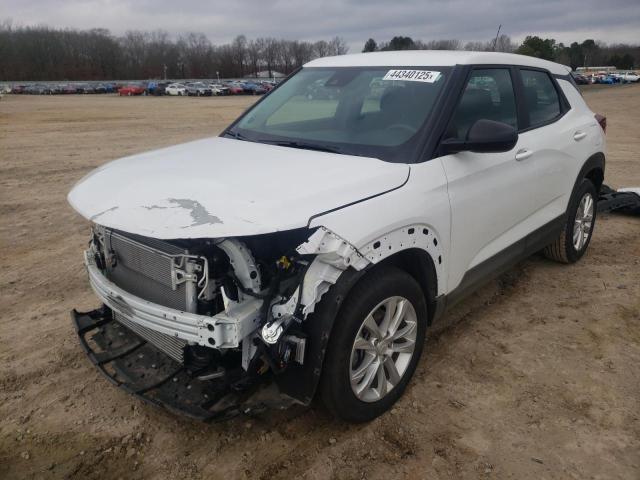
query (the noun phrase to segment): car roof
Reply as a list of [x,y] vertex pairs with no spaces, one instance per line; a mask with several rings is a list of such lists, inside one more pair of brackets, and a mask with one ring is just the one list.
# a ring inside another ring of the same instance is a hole
[[567,66],[533,57],[509,53],[491,52],[433,50],[406,50],[402,51],[373,52],[320,58],[307,63],[303,67],[307,67],[392,66],[414,67],[435,66],[444,66],[486,64],[501,64],[527,66],[546,69],[554,74],[565,75],[571,70]]

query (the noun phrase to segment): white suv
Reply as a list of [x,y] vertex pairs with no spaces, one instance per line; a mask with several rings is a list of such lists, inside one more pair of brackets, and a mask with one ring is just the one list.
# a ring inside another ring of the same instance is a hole
[[175,96],[182,96],[186,95],[186,86],[183,84],[177,83],[173,83],[169,85],[168,85],[165,90],[166,95]]
[[82,343],[94,363],[117,384],[144,399],[202,419],[216,419],[270,405],[294,402],[309,405],[318,389],[330,411],[348,421],[366,421],[386,411],[403,394],[422,352],[426,329],[453,303],[518,260],[542,249],[553,260],[572,264],[586,252],[592,234],[605,161],[605,120],[588,109],[565,66],[534,58],[502,53],[402,51],[339,56],[311,61],[247,111],[220,136],[120,159],[101,167],[80,181],[69,194],[69,203],[93,224],[90,246],[84,255],[90,283],[104,305],[96,311],[72,314]]

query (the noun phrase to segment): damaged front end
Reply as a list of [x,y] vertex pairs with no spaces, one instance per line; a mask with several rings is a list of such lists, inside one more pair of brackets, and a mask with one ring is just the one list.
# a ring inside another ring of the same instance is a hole
[[293,383],[310,368],[319,376],[318,355],[307,361],[309,346],[314,352],[327,341],[310,337],[306,323],[321,298],[347,269],[363,270],[369,262],[353,247],[336,235],[322,228],[311,230],[304,228],[260,235],[232,238],[176,240],[158,240],[95,225],[85,258],[90,284],[104,306],[86,314],[74,311],[72,315],[82,345],[92,362],[115,384],[145,400],[197,419],[212,420],[269,407],[281,407],[296,403],[309,404],[316,384],[305,380],[309,388],[278,388],[278,377],[288,379],[283,384]]

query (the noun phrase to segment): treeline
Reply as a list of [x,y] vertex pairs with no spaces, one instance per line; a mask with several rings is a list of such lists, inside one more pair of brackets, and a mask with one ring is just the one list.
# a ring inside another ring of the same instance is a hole
[[372,38],[367,40],[362,51],[365,52],[382,51],[403,50],[458,50],[483,51],[514,52],[518,46],[506,35],[501,35],[492,40],[486,41],[481,41],[463,42],[457,39],[451,39],[433,40],[425,42],[420,40],[415,40],[410,37],[400,36],[393,37],[390,41],[378,43]]
[[556,43],[555,39],[543,38],[535,36],[528,36],[515,52],[558,62],[570,66],[574,71],[577,67],[600,66],[613,66],[623,70],[640,68],[640,45],[620,44],[607,45],[604,42],[588,39],[580,43],[574,42],[567,46],[562,43]]
[[[174,39],[165,31],[130,31],[121,36],[115,36],[103,28],[83,31],[55,29],[44,26],[28,27],[13,27],[10,22],[0,23],[0,81],[41,80],[92,80],[174,78],[234,78],[249,77],[260,71],[288,73],[314,58],[347,53],[348,47],[341,37],[313,42],[266,38],[248,39],[243,35],[237,36],[230,44],[213,45],[205,35],[200,33],[189,33]],[[640,45],[618,44],[610,45],[591,39],[566,45],[553,39],[529,36],[520,44],[514,43],[508,35],[501,35],[491,40],[466,43],[456,39],[423,41],[397,35],[387,42],[378,43],[371,37],[364,45],[363,52],[394,50],[429,49],[442,50],[466,50],[512,52],[538,57],[558,62],[572,67],[613,65],[621,69],[640,68]]]
[[286,74],[316,57],[345,54],[348,50],[345,41],[339,37],[326,41],[309,42],[278,39],[269,37],[249,40],[243,35],[239,35],[229,44],[213,45],[205,35],[197,33],[183,35],[174,40],[165,31],[129,31],[123,36],[114,36],[106,29],[95,29],[84,31],[54,29],[47,27],[13,27],[9,22],[0,24],[0,81],[41,80],[93,80],[171,78],[236,78],[253,76],[258,71],[280,72]]
[[435,40],[427,42],[414,40],[410,37],[396,36],[389,41],[378,44],[374,39],[370,38],[364,45],[363,52],[398,50],[430,49],[435,50],[462,50],[507,52],[533,56],[557,62],[569,66],[574,70],[578,67],[591,66],[614,66],[622,70],[640,68],[640,44],[614,44],[610,45],[589,38],[581,43],[574,42],[567,46],[562,43],[557,43],[555,39],[543,38],[536,36],[527,36],[520,46],[507,35],[501,35],[496,38],[483,42],[470,42],[464,43],[456,39]]

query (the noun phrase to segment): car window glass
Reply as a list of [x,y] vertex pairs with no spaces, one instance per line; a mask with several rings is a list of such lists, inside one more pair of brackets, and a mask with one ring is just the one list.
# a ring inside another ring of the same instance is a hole
[[522,69],[521,75],[524,87],[525,102],[528,110],[530,127],[535,127],[548,122],[557,117],[561,111],[558,94],[548,74],[544,72]]
[[474,123],[481,119],[485,119],[502,122],[518,129],[515,95],[509,69],[497,69],[483,69],[473,70],[447,131],[446,137],[465,140],[469,130]]
[[[402,145],[414,138],[433,108],[437,97],[445,81],[446,70],[424,67],[419,70],[400,70],[387,67],[357,67],[353,68],[305,68],[276,90],[238,123],[238,127],[246,131],[245,135],[254,135],[261,140],[266,139],[280,140],[293,139],[300,141],[340,144],[343,149],[353,145],[362,145],[366,147],[388,147]],[[389,72],[403,71],[407,75],[431,73],[433,78],[390,78]]]

